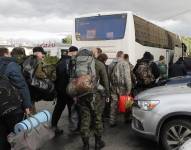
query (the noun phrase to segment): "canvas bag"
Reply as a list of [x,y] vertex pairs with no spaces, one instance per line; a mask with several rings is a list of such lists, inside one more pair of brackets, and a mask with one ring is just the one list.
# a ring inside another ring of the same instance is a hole
[[67,87],[67,92],[71,97],[80,96],[93,92],[96,86],[96,75],[95,64],[95,60],[92,52],[86,49],[83,49],[79,51],[75,59],[75,64],[72,69],[71,73],[71,79]]
[[[46,124],[41,124],[38,120],[39,125],[35,128],[34,127],[28,132],[22,132],[16,135],[17,134],[12,133],[8,135],[8,141],[11,145],[11,150],[37,150],[43,147],[45,143],[52,139],[55,135],[54,131]],[[31,125],[32,127],[32,122]]]

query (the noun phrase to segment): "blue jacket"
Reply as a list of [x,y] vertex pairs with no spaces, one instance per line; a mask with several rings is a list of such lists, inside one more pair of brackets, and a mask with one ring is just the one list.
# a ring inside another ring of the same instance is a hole
[[31,99],[28,87],[22,74],[20,66],[17,64],[14,58],[4,57],[0,57],[0,67],[2,67],[2,65],[7,64],[7,66],[5,70],[4,75],[8,77],[11,83],[18,89],[20,94],[23,101],[23,109],[32,107]]

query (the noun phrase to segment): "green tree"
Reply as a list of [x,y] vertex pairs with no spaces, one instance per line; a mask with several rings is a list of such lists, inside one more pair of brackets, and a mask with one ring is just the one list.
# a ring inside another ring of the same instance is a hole
[[63,43],[66,44],[72,44],[72,37],[73,36],[69,35],[63,39],[62,40]]

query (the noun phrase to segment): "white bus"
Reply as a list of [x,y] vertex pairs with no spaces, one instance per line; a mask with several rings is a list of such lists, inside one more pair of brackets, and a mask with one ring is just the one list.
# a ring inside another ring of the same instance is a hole
[[[123,51],[128,54],[130,58],[130,62],[135,65],[137,60],[141,58],[146,51],[151,52],[154,56],[155,60],[158,60],[160,55],[168,56],[172,62],[173,56],[175,62],[182,54],[181,41],[179,36],[164,29],[142,18],[137,16],[131,12],[117,12],[113,13],[109,12],[105,12],[103,13],[84,15],[75,18],[74,23],[74,27],[72,39],[73,43],[72,44],[78,47],[98,47],[102,49],[104,53],[107,53],[110,59],[114,58],[118,50]],[[168,50],[168,55],[166,54]]]

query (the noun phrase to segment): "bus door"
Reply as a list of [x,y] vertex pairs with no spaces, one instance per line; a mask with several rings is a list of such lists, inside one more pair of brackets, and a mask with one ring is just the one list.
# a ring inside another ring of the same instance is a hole
[[182,49],[178,47],[175,47],[174,52],[174,56],[173,63],[175,63],[182,55]]

